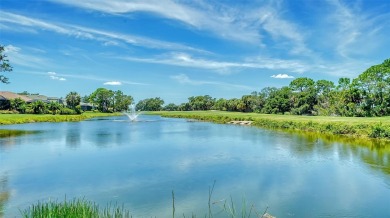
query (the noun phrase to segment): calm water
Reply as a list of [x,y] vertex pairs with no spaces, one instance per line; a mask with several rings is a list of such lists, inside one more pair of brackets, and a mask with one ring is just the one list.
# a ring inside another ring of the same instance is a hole
[[[261,213],[269,206],[268,212],[279,218],[284,217],[390,217],[390,147],[377,148],[345,144],[316,138],[241,126],[215,124],[203,122],[189,122],[183,119],[171,119],[154,116],[139,116],[140,122],[128,122],[125,116],[71,123],[41,123],[6,126],[0,128],[38,131],[38,133],[0,139],[0,208],[5,210],[5,217],[20,216],[19,210],[39,200],[55,199],[60,201],[65,198],[84,197],[104,205],[111,202],[122,204],[131,210],[135,217],[171,217],[171,191],[175,191],[176,214],[180,215],[184,213],[188,216],[193,212],[200,217],[206,213],[209,187],[216,181],[212,202],[233,198],[239,208],[244,197],[248,205],[255,204],[255,208]],[[213,212],[217,215],[224,203],[219,202],[212,205]]]

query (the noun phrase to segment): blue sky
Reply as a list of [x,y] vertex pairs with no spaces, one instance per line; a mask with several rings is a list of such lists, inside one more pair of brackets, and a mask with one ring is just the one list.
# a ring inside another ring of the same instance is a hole
[[4,73],[11,81],[9,85],[0,84],[0,90],[19,92],[25,91],[59,97],[63,97],[72,90],[84,95],[89,94],[100,87],[122,91],[138,100],[153,97],[161,97],[168,103],[186,102],[188,97],[207,94],[217,98],[237,98],[268,86],[277,87],[288,85],[295,77],[306,77],[336,81],[341,77],[354,78],[371,65],[382,63],[384,59],[390,58],[390,0],[343,1],[339,0],[272,0],[214,1],[192,0],[179,1],[163,0],[82,0],[0,0],[0,44],[5,45],[8,58],[15,70],[11,73]]

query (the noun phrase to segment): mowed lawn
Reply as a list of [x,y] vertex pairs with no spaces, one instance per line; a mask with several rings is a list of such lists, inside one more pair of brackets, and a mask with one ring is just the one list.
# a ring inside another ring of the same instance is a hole
[[345,124],[372,124],[376,123],[389,124],[390,126],[390,116],[386,117],[345,117],[323,116],[311,116],[289,115],[261,114],[257,113],[228,112],[222,111],[159,111],[157,112],[150,112],[147,114],[153,114],[165,116],[193,116],[216,117],[220,116],[227,117],[234,119],[247,120],[264,119],[268,119],[282,121],[293,121],[310,122],[308,121],[317,122],[321,122],[326,123],[333,122],[337,122]]

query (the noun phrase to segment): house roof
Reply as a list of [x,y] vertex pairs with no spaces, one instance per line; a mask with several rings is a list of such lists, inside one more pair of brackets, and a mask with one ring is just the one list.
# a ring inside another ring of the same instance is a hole
[[27,97],[35,101],[39,100],[43,101],[47,101],[48,99],[48,97],[44,95],[27,95]]
[[27,96],[17,94],[12,92],[4,91],[0,91],[0,99],[12,100],[13,99],[19,98],[27,102],[31,101],[33,99],[26,97]]

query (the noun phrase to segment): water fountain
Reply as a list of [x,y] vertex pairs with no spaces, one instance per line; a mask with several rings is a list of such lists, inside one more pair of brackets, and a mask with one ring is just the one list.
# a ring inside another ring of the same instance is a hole
[[132,122],[136,121],[137,117],[138,117],[139,113],[137,113],[135,109],[135,105],[133,104],[129,106],[129,110],[125,112],[123,112],[130,120]]

